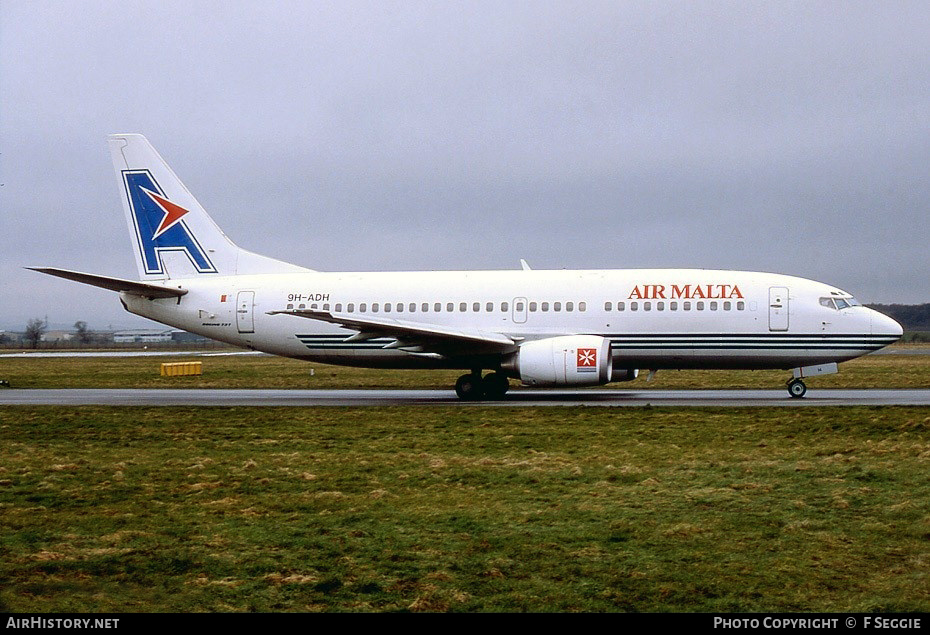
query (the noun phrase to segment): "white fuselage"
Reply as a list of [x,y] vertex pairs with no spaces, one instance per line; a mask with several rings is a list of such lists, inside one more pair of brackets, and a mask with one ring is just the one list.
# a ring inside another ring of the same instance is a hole
[[166,281],[189,291],[182,298],[148,299],[123,292],[122,298],[129,311],[210,338],[282,356],[343,365],[404,368],[427,367],[480,368],[471,355],[438,356],[387,348],[394,340],[390,337],[345,341],[358,332],[304,317],[268,312],[308,309],[503,334],[520,343],[563,335],[599,335],[610,339],[614,368],[791,368],[853,359],[898,340],[902,328],[890,318],[858,304],[846,293],[826,284],[779,274],[731,271],[658,269],[654,270],[606,270],[337,273],[312,272],[204,277]]

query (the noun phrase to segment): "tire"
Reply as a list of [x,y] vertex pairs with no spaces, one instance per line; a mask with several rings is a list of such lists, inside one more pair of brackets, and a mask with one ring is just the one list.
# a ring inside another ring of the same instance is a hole
[[805,384],[801,379],[796,379],[788,382],[788,391],[791,397],[796,398],[802,398],[806,393],[807,389]]
[[509,388],[509,381],[505,375],[498,373],[490,373],[482,379],[482,386],[485,396],[489,399],[498,400],[504,397]]
[[455,387],[455,391],[458,397],[463,400],[480,400],[484,395],[480,375],[468,374],[458,378]]

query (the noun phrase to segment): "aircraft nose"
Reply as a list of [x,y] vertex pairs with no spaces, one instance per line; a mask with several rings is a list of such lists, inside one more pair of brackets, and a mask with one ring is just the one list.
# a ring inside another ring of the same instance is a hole
[[879,335],[894,336],[899,339],[903,335],[903,330],[900,324],[893,319],[875,310],[871,310],[871,331],[872,335]]

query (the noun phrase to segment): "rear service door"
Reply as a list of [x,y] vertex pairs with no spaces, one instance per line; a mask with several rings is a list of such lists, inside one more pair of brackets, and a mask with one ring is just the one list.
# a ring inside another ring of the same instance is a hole
[[239,291],[237,297],[236,320],[239,333],[254,333],[254,319],[253,312],[255,291]]

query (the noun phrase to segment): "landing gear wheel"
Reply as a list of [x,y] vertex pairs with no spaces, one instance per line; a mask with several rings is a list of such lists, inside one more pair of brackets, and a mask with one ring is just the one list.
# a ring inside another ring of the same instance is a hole
[[806,393],[807,389],[805,383],[800,379],[794,379],[788,382],[788,391],[791,397],[796,398],[802,398]]
[[484,396],[484,392],[481,379],[480,374],[467,374],[458,378],[455,386],[455,390],[458,397],[463,400],[479,400]]
[[505,375],[498,373],[491,373],[482,378],[482,386],[484,394],[488,399],[502,399],[509,388],[509,381]]

